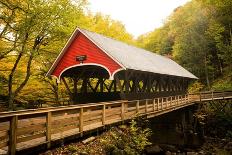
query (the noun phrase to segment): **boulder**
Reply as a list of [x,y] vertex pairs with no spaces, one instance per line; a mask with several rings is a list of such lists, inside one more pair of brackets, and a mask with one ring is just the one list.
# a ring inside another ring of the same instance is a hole
[[164,151],[157,145],[155,145],[153,146],[147,147],[146,149],[146,153],[149,154],[159,154]]

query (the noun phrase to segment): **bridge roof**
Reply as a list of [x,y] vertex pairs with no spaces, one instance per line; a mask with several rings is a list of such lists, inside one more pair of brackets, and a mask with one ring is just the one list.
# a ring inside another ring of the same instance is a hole
[[[79,33],[83,34],[86,37],[94,44],[107,54],[108,56],[112,58],[112,60],[122,67],[122,70],[130,69],[135,70],[154,73],[166,75],[169,75],[189,78],[193,79],[197,79],[198,78],[174,61],[168,58],[152,52],[139,48],[135,47],[119,41],[113,39],[84,29],[77,28],[69,41],[70,42],[72,42],[74,37]],[[48,73],[48,75],[51,75],[54,69],[63,55],[66,49],[64,48],[63,50],[54,63]],[[71,46],[68,42],[66,46]]]

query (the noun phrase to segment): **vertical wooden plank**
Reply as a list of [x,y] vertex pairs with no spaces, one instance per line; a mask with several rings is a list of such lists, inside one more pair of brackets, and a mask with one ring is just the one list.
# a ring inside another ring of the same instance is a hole
[[171,95],[170,100],[170,106],[172,106],[173,101],[173,97]]
[[104,82],[103,78],[98,79],[100,80],[100,92],[103,92],[104,90]]
[[51,146],[51,115],[52,117],[50,110],[48,113],[47,111],[46,120],[46,134],[47,148],[49,149]]
[[154,97],[153,102],[153,112],[155,112],[155,107],[156,99]]
[[159,111],[159,106],[160,98],[158,98],[157,101],[157,111]]
[[12,117],[10,121],[9,137],[9,143],[8,154],[13,155],[17,154],[16,153],[17,137],[17,132],[18,116],[16,115]]
[[88,78],[83,78],[81,89],[82,94],[83,93],[87,93],[87,82]]
[[62,77],[62,80],[70,96],[72,96],[72,93],[64,77]]
[[214,100],[214,94],[212,89],[212,100]]
[[180,96],[180,104],[182,104],[183,103],[182,96],[181,94]]
[[163,96],[161,99],[161,110],[163,110]]
[[74,77],[73,79],[74,83],[73,81],[74,87],[74,96],[78,95],[77,94],[77,81],[78,83],[77,77]]
[[80,108],[79,121],[79,131],[81,134],[82,137],[83,135],[83,108]]
[[106,107],[104,103],[103,107],[102,111],[103,109],[102,114],[102,125],[105,125],[105,111]]
[[123,121],[124,120],[125,110],[124,111],[125,107],[125,103],[123,101],[121,104],[121,120]]
[[114,92],[117,92],[117,89],[116,80],[112,81],[114,82]]
[[168,101],[169,97],[166,97],[166,110],[169,106],[169,99]]
[[148,109],[148,99],[146,99],[145,102],[145,112],[147,115]]
[[136,113],[140,114],[139,113],[139,100],[137,100],[136,105]]
[[130,83],[129,76],[128,77],[129,72],[127,69],[125,72],[125,78],[124,82],[125,86],[125,93],[129,93],[129,87]]
[[200,98],[200,103],[202,98],[201,95],[201,91],[199,94]]

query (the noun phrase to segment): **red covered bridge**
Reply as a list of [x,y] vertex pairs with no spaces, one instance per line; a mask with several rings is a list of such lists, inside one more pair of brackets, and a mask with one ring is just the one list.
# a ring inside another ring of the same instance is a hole
[[[197,79],[198,78],[172,60],[157,54],[123,43],[96,33],[88,31],[83,29],[77,28],[57,58],[48,72],[46,76],[54,76],[59,80],[63,81],[69,93],[72,100],[76,103],[96,102],[103,101],[126,99],[128,100],[161,97],[175,95],[185,94],[189,81],[193,79]],[[66,82],[66,78],[71,78],[72,84]]]

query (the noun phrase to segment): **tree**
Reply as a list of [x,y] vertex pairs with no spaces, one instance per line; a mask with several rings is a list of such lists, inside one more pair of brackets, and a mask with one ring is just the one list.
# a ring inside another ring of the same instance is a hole
[[[47,1],[39,0],[10,1],[1,0],[1,11],[6,12],[14,12],[15,8],[18,8],[15,13],[14,18],[8,15],[5,16],[13,20],[7,20],[1,33],[4,37],[4,39],[14,43],[8,48],[13,49],[15,56],[15,61],[13,66],[8,76],[8,97],[9,109],[13,110],[13,103],[14,99],[24,87],[27,83],[31,75],[31,69],[33,61],[35,61],[37,57],[41,57],[49,55],[49,53],[45,53],[49,47],[45,47],[51,42],[60,39],[64,36],[62,30],[64,29],[58,29],[66,24],[61,25],[61,23],[65,23],[66,18],[69,16],[72,11],[76,12],[79,7],[80,11],[84,6],[78,4],[78,8],[74,7],[71,1],[67,0],[52,1],[52,0]],[[21,61],[26,62],[26,70],[23,76],[20,77],[20,79],[15,78]],[[7,52],[3,52],[2,56],[5,56]]]
[[231,10],[232,6],[232,2],[229,0],[193,0],[183,6],[176,8],[170,16],[166,20],[164,24],[161,28],[156,29],[150,33],[139,37],[138,41],[141,41],[140,46],[154,52],[164,55],[171,55],[173,59],[200,78],[200,81],[207,85],[207,89],[211,89],[211,82],[223,75],[231,71],[232,67],[232,35],[231,30],[232,14]]

